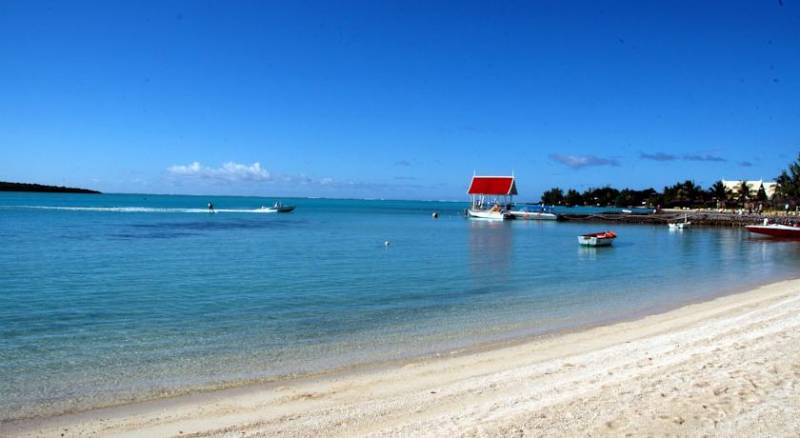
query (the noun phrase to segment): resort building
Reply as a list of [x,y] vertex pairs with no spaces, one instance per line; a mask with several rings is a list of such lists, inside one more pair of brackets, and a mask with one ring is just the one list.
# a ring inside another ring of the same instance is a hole
[[[777,183],[773,181],[753,180],[748,180],[746,183],[749,190],[749,196],[753,196],[757,194],[762,187],[763,187],[768,200],[771,200],[775,194],[777,189]],[[722,182],[726,189],[730,190],[734,194],[738,195],[741,187],[744,180],[724,180],[723,178]]]

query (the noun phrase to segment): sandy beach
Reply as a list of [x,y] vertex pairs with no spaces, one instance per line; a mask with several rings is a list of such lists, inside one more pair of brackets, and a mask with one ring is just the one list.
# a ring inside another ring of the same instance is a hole
[[637,320],[471,353],[415,361],[404,364],[288,383],[276,386],[254,386],[122,406],[57,417],[2,424],[2,436],[494,436],[662,435],[795,436],[800,432],[800,304],[800,280],[790,280]]

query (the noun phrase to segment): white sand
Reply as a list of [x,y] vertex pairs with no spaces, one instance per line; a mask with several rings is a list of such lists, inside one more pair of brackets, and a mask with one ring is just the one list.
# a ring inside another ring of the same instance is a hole
[[796,436],[800,433],[800,280],[791,280],[638,320],[461,356],[420,361],[384,369],[290,383],[280,387],[258,386],[105,409],[80,414],[1,425],[0,435],[23,436],[193,436],[362,436],[366,435],[429,436],[653,435]]

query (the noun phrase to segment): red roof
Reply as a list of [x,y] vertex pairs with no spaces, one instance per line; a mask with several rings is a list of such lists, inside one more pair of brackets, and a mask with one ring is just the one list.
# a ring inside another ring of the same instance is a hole
[[491,176],[473,176],[471,184],[468,191],[468,194],[498,195],[517,195],[517,191],[515,183],[514,177],[510,176],[503,176],[499,177]]

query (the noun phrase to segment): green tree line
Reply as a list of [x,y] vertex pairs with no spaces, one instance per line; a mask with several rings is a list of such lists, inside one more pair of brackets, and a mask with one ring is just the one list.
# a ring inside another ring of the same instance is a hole
[[557,187],[545,191],[541,198],[541,202],[548,205],[637,207],[642,206],[653,208],[657,206],[666,207],[705,207],[709,208],[728,207],[746,207],[758,205],[780,208],[786,204],[793,206],[800,204],[800,155],[775,179],[778,184],[774,197],[769,201],[763,186],[756,191],[750,189],[744,181],[734,190],[727,189],[721,180],[704,189],[693,181],[688,180],[664,187],[662,191],[651,188],[640,190],[626,188],[621,190],[608,186],[588,189],[582,192],[572,189],[565,191]]

